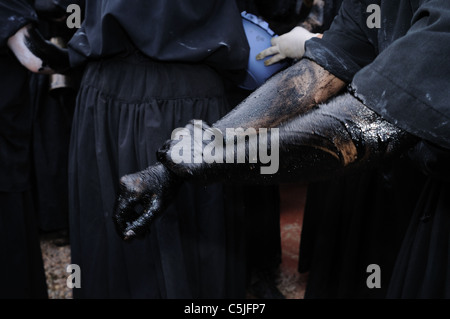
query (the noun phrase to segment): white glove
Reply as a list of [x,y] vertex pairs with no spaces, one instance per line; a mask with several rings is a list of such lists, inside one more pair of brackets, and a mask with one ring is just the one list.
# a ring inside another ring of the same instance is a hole
[[286,58],[298,59],[302,58],[305,52],[305,42],[313,37],[317,36],[317,34],[312,33],[305,29],[301,27],[297,26],[289,32],[277,37],[271,38],[271,44],[272,46],[260,52],[256,57],[257,60],[261,60],[269,56],[273,56],[267,60],[263,63],[267,66],[271,65],[282,60]]

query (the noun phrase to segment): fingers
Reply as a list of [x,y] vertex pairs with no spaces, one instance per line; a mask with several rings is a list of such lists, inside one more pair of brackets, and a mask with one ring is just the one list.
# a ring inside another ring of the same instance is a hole
[[132,222],[131,221],[124,230],[123,235],[124,240],[129,240],[141,237],[145,235],[149,230],[149,228],[155,218],[161,210],[161,202],[155,194],[151,199],[149,207],[146,209],[145,213]]
[[114,208],[113,221],[117,232],[123,239],[123,235],[127,227],[130,220],[137,218],[137,214],[135,211],[135,207],[138,202],[138,198],[135,193],[129,191],[127,187],[123,184],[120,184],[120,188],[117,197]]
[[279,50],[277,46],[272,46],[260,52],[256,57],[257,60],[261,60],[269,56],[279,53]]
[[164,166],[160,162],[139,172],[123,176],[120,181],[120,185],[114,209],[113,220],[119,235],[122,239],[127,240],[139,237],[143,237],[149,230],[149,228],[154,219],[163,209],[163,202],[169,202],[176,191],[179,184],[178,179]]
[[264,61],[265,66],[269,66],[282,60],[285,59],[285,56],[281,54],[277,54],[272,57]]

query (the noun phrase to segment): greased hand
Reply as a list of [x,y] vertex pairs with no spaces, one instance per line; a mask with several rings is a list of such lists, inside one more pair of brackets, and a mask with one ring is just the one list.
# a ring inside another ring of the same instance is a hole
[[119,235],[125,240],[142,237],[149,232],[149,227],[154,220],[167,206],[176,193],[178,189],[180,182],[178,178],[161,164],[158,163],[136,173],[127,175],[122,177],[118,194],[116,200],[113,217],[114,224]]

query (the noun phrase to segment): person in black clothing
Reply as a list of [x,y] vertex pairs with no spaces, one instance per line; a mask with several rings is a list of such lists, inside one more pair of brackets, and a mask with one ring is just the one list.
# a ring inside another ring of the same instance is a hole
[[29,90],[30,72],[52,72],[65,69],[68,65],[67,55],[51,44],[46,42],[36,29],[38,16],[33,6],[33,1],[9,1],[1,0],[0,5],[0,17],[2,21],[0,32],[1,93],[0,108],[0,212],[1,241],[0,254],[2,261],[0,267],[0,298],[48,298],[47,290],[38,234],[38,227],[34,208],[31,177],[32,166],[31,155],[31,147],[33,110]]
[[[449,189],[450,109],[448,105],[449,66],[445,58],[449,51],[450,4],[442,0],[420,1],[377,2],[381,9],[381,30],[366,25],[370,14],[367,9],[373,1],[344,1],[337,17],[322,39],[314,38],[306,42],[306,54],[301,61],[270,80],[225,117],[213,124],[212,128],[222,130],[232,127],[279,128],[279,170],[274,175],[260,175],[261,164],[235,164],[178,162],[171,156],[177,141],[169,139],[159,151],[158,163],[142,171],[122,177],[122,186],[117,198],[114,219],[119,233],[126,240],[145,235],[148,225],[163,212],[170,199],[170,195],[176,192],[179,180],[215,181],[220,180],[268,183],[297,180],[318,180],[359,171],[408,155],[426,172],[426,182],[421,184],[421,196],[415,202],[413,215],[397,257],[386,296],[390,298],[448,298],[450,293],[447,273],[449,256],[450,204],[446,195]],[[136,203],[144,204],[144,214],[133,214]],[[191,132],[195,126],[191,123],[185,127],[186,132]],[[240,143],[248,150],[248,142]],[[201,129],[210,131],[205,123]]]
[[194,117],[214,122],[230,110],[224,86],[224,78],[241,72],[246,67],[249,50],[238,9],[233,1],[218,0],[192,1],[179,0],[149,1],[141,0],[107,1],[87,0],[85,8],[85,17],[82,27],[74,35],[68,44],[72,67],[83,65],[85,69],[78,96],[74,117],[69,157],[69,171],[70,235],[72,262],[80,266],[82,279],[81,288],[74,289],[74,298],[245,298],[245,243],[242,223],[243,215],[240,189],[219,184],[200,186],[184,183],[182,189],[165,216],[153,225],[149,237],[132,243],[123,242],[117,234],[111,219],[120,176],[142,169],[156,162],[156,151],[161,143],[171,137],[172,131]]
[[[325,181],[309,183],[304,214],[301,237],[298,268],[300,273],[308,273],[308,283],[304,298],[382,298],[386,295],[388,284],[399,249],[415,204],[407,199],[420,196],[420,186],[424,179],[422,172],[413,164],[409,156],[402,156],[371,170]],[[269,65],[285,57],[292,58],[301,58],[304,53],[304,41],[316,35],[298,27],[276,39],[273,47],[264,51],[260,54],[263,58],[270,52],[273,56],[265,63]],[[380,289],[371,289],[366,285],[367,267],[372,264],[378,264],[383,270]],[[337,14],[342,1],[321,1],[323,6],[316,6],[313,12],[332,13]],[[329,25],[335,16],[329,14],[323,25]],[[323,18],[313,18],[309,21],[322,21]]]
[[[46,74],[32,73],[30,80],[30,92],[33,110],[32,156],[33,160],[32,176],[33,184],[33,195],[40,233],[57,238],[53,241],[59,245],[68,244],[68,207],[68,180],[67,173],[69,141],[75,100],[79,84],[81,70],[71,69],[64,74]],[[65,49],[76,28],[67,27],[67,9],[68,5],[75,4],[79,6],[82,12],[84,0],[35,0],[34,6],[39,18],[35,25],[46,40]]]
[[[283,298],[277,287],[278,268],[281,263],[280,203],[279,185],[251,185],[243,188],[246,217],[246,227],[247,267],[249,271],[249,292],[258,298]],[[250,0],[237,0],[239,10],[256,16],[266,22],[269,28],[281,37],[274,36],[271,41],[276,41],[286,37],[286,32],[294,30],[301,30],[299,36],[295,35],[289,45],[283,44],[283,48],[293,47],[291,51],[296,51],[291,55],[286,52],[278,52],[280,57],[288,58],[288,65],[303,55],[304,51],[303,47],[306,40],[327,29],[339,7],[341,0],[328,1],[320,0],[311,1],[293,0],[280,1]],[[237,105],[252,92],[232,85],[228,93],[232,105]],[[268,48],[256,56],[250,56],[249,59],[264,59],[272,48]],[[278,57],[268,59],[264,64],[271,65],[279,61]]]

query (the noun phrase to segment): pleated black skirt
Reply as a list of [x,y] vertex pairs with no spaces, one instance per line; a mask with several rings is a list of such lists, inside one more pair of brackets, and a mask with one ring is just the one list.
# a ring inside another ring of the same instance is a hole
[[70,237],[72,248],[72,262],[81,267],[81,288],[74,288],[74,298],[240,298],[245,296],[245,248],[243,244],[243,214],[239,188],[220,184],[204,185],[184,184],[176,200],[153,224],[147,238],[130,242],[123,242],[116,233],[111,217],[120,176],[141,170],[156,162],[156,152],[176,128],[185,126],[190,119],[201,119],[211,124],[227,113],[229,109],[221,79],[215,71],[206,65],[156,62],[136,53],[129,56],[89,63],[86,68],[77,100],[72,131],[69,161]]

